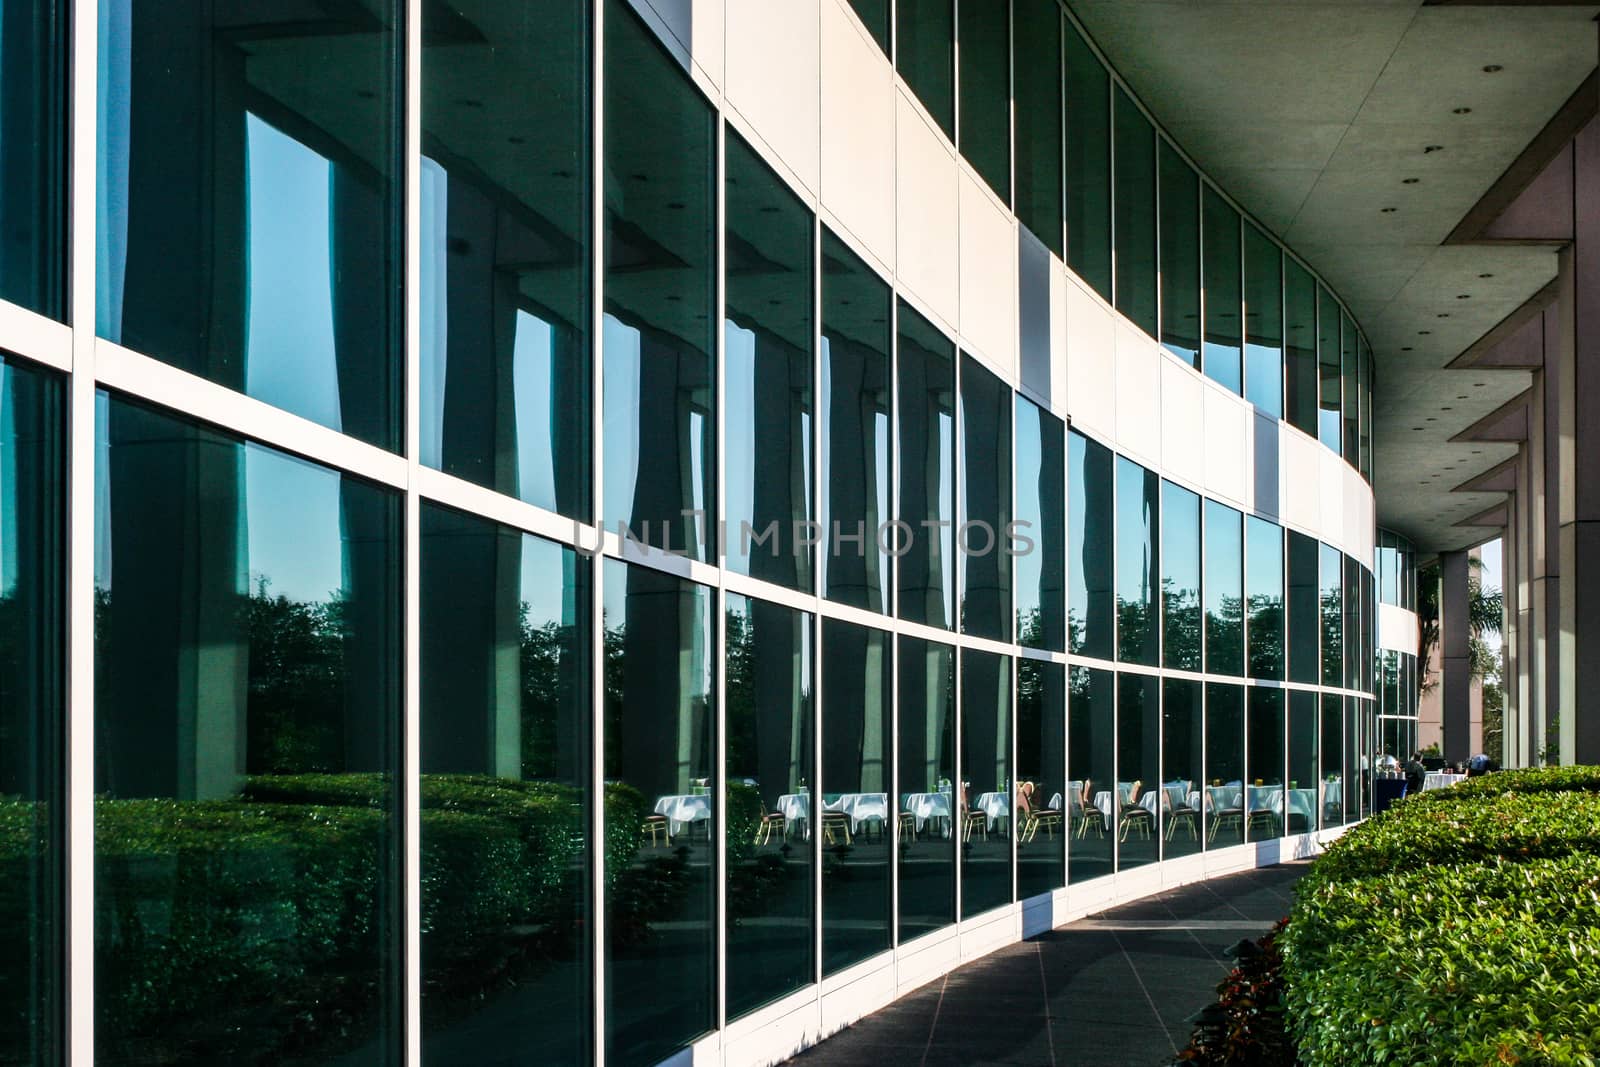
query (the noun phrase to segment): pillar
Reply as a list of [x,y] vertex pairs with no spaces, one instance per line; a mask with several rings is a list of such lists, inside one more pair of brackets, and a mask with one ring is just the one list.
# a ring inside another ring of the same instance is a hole
[[1467,551],[1441,552],[1440,637],[1442,668],[1441,691],[1445,758],[1450,761],[1463,761],[1471,757],[1471,667],[1468,601],[1469,593]]

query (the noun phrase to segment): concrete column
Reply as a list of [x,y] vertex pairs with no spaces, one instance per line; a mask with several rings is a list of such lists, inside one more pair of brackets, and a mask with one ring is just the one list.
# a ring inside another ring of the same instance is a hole
[[1600,762],[1600,601],[1600,422],[1593,414],[1600,409],[1600,124],[1591,123],[1574,140],[1574,242],[1561,258],[1560,295],[1563,322],[1559,392],[1560,459],[1559,554],[1561,579],[1559,675],[1560,681],[1560,741],[1563,762]]
[[1442,667],[1441,693],[1443,710],[1444,756],[1449,761],[1462,761],[1471,757],[1471,673],[1468,601],[1468,555],[1466,551],[1441,553],[1440,636]]
[[[1507,502],[1507,520],[1503,535],[1502,556],[1503,561],[1502,588],[1506,608],[1505,627],[1502,637],[1503,727],[1501,752],[1488,752],[1506,767],[1526,765],[1526,726],[1528,699],[1524,691],[1527,662],[1521,648],[1527,629],[1520,616],[1525,599],[1519,587],[1526,573],[1521,558],[1525,538],[1522,533],[1523,496],[1520,491],[1509,495]],[[1519,459],[1519,470],[1526,465],[1526,454]]]

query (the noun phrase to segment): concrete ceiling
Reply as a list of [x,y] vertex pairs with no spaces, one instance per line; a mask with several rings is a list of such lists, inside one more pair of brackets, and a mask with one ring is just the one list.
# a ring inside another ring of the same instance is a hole
[[1374,428],[1374,476],[1380,523],[1409,535],[1424,552],[1463,547],[1481,541],[1493,531],[1467,522],[1493,516],[1501,491],[1454,491],[1515,456],[1516,444],[1465,431],[1512,402],[1531,385],[1525,368],[1481,365],[1446,370],[1446,365],[1547,287],[1556,274],[1555,246],[1446,243],[1448,237],[1597,67],[1596,5],[1475,4],[1410,0],[1068,0],[1095,42],[1173,137],[1217,183],[1280,236],[1339,292],[1368,334],[1377,364]]

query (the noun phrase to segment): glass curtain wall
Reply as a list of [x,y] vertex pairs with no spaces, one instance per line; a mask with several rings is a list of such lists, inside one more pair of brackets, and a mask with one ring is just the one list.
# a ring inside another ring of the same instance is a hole
[[1112,296],[1111,209],[1111,81],[1108,73],[1077,28],[1068,21],[1064,30],[1066,222],[1066,264],[1109,302]]
[[898,309],[897,414],[899,429],[899,518],[904,525],[908,548],[897,559],[897,605],[900,618],[948,629],[954,626],[954,554],[956,354],[954,345],[903,300]]
[[1320,545],[1319,596],[1321,619],[1321,683],[1325,686],[1344,687],[1344,608],[1341,553],[1334,546]]
[[1161,138],[1159,146],[1160,341],[1167,350],[1192,367],[1199,368],[1201,354],[1200,281],[1200,180],[1195,172],[1167,139]]
[[1116,675],[1113,671],[1077,666],[1068,667],[1068,754],[1067,809],[1071,836],[1068,849],[1068,878],[1073,884],[1114,872],[1117,816],[1114,804],[1116,773]]
[[1245,609],[1243,531],[1240,512],[1207,498],[1204,504],[1204,595],[1205,617],[1204,634],[1206,670],[1211,673],[1243,675],[1245,666],[1244,613]]
[[890,35],[890,0],[849,0],[852,9],[886,56],[891,54]]
[[[958,148],[1004,204],[1011,204],[1011,128],[1012,120],[1011,23],[1008,3],[958,3],[959,107]],[[920,0],[913,0],[919,6],[927,6]]]
[[1245,396],[1259,411],[1276,419],[1283,417],[1283,320],[1282,257],[1278,246],[1254,224],[1246,222],[1244,228],[1245,366]]
[[1118,674],[1115,797],[1107,797],[1116,819],[1118,870],[1125,870],[1158,861],[1160,852],[1161,740],[1161,678],[1152,674]]
[[1115,92],[1114,135],[1114,166],[1115,301],[1117,308],[1151,337],[1157,335],[1156,145],[1154,129],[1120,85]]
[[896,781],[900,802],[898,840],[899,944],[945,927],[955,921],[956,848],[963,830],[962,793],[956,789],[955,716],[955,650],[949,646],[901,636],[898,657],[898,753]]
[[1154,473],[1120,456],[1116,460],[1116,544],[1115,577],[1118,626],[1117,643],[1118,658],[1123,662],[1154,666],[1160,663],[1161,607],[1156,594],[1160,565],[1158,546],[1160,527],[1160,478]]
[[1071,430],[1068,434],[1068,651],[1090,657],[1110,660],[1114,647],[1114,599],[1113,580],[1114,546],[1113,453],[1102,445]]
[[1285,643],[1283,530],[1276,524],[1253,515],[1246,518],[1246,587],[1249,676],[1280,681],[1284,678],[1284,653]]
[[1215,189],[1205,184],[1202,195],[1203,305],[1204,319],[1202,369],[1206,375],[1236,393],[1243,393],[1242,364],[1243,359],[1240,224],[1240,216]]
[[1285,689],[1252,686],[1248,691],[1248,727],[1247,750],[1249,784],[1245,791],[1246,822],[1247,834],[1253,840],[1281,836],[1285,831],[1285,812],[1289,797],[1285,794],[1286,746]]
[[898,72],[948,138],[955,140],[955,0],[895,0],[895,59]]
[[1246,805],[1245,786],[1245,712],[1244,689],[1237,685],[1207,682],[1205,702],[1205,785],[1202,798],[1206,847],[1220,847],[1242,843],[1245,839]]
[[1162,482],[1160,571],[1161,575],[1161,616],[1163,663],[1168,668],[1199,671],[1202,663],[1201,540],[1201,500],[1198,495],[1171,482]]
[[0,299],[53,319],[65,320],[66,245],[67,85],[68,56],[67,5],[44,0],[6,0],[0,7],[5,29],[0,38],[0,70],[4,71],[6,106],[0,117],[0,145],[6,162],[0,172],[0,280]]
[[1319,683],[1319,656],[1321,625],[1319,597],[1319,543],[1313,538],[1292,530],[1286,530],[1287,548],[1285,556],[1287,595],[1286,676],[1290,681],[1313,684]]
[[1203,685],[1199,681],[1168,677],[1162,684],[1162,762],[1160,795],[1163,859],[1196,853],[1202,848],[1201,796],[1204,784],[1205,732],[1203,708]]
[[1319,284],[1317,288],[1318,330],[1317,338],[1319,391],[1318,422],[1318,438],[1322,445],[1339,454],[1341,450],[1341,392],[1342,388],[1341,365],[1341,311],[1334,295]]
[[1058,257],[1064,256],[1063,151],[1062,12],[1056,0],[1015,0],[1012,7],[1014,64],[1013,76],[1015,139],[1015,209],[1018,220]]
[[1319,752],[1321,773],[1320,792],[1320,814],[1322,827],[1341,826],[1345,822],[1344,803],[1348,780],[1345,762],[1344,723],[1342,711],[1342,698],[1336,694],[1326,693],[1320,697],[1321,737]]
[[1293,257],[1283,256],[1283,302],[1285,385],[1285,417],[1290,424],[1313,437],[1318,437],[1319,374],[1317,344],[1317,306],[1315,282],[1310,272]]
[[1015,640],[1023,646],[1064,652],[1066,639],[1065,554],[1067,545],[1064,491],[1066,467],[1064,423],[1018,393],[1015,402],[1015,512],[1016,536],[1010,540],[1017,552],[1011,563],[1015,584]]
[[1024,658],[1017,660],[1017,763],[1018,797],[1014,805],[1017,811],[1017,898],[1025,899],[1066,885],[1065,851],[1070,829],[1066,822],[1068,807],[1066,772],[1066,667],[1062,664]]
[[1016,805],[1012,787],[1012,658],[966,648],[961,654],[961,799],[960,838],[961,918],[970,917],[1013,901],[1012,840],[1016,831]]
[[963,505],[955,553],[961,569],[961,631],[997,640],[1011,640],[1013,544],[1011,539],[1012,411],[1014,403],[1010,389],[969,355],[961,356],[961,477]]

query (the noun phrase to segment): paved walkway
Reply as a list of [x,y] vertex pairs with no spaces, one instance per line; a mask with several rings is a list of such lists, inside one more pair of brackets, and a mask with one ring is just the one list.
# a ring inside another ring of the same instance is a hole
[[1216,984],[1231,966],[1222,950],[1242,938],[1259,936],[1289,911],[1292,885],[1309,865],[1298,861],[1190,885],[1102,912],[1007,948],[965,966],[878,1011],[790,1061],[800,1067],[975,1067],[1004,1064],[1032,1067],[1165,1067],[1187,1042],[1192,1027],[1187,1018],[1214,999]]

